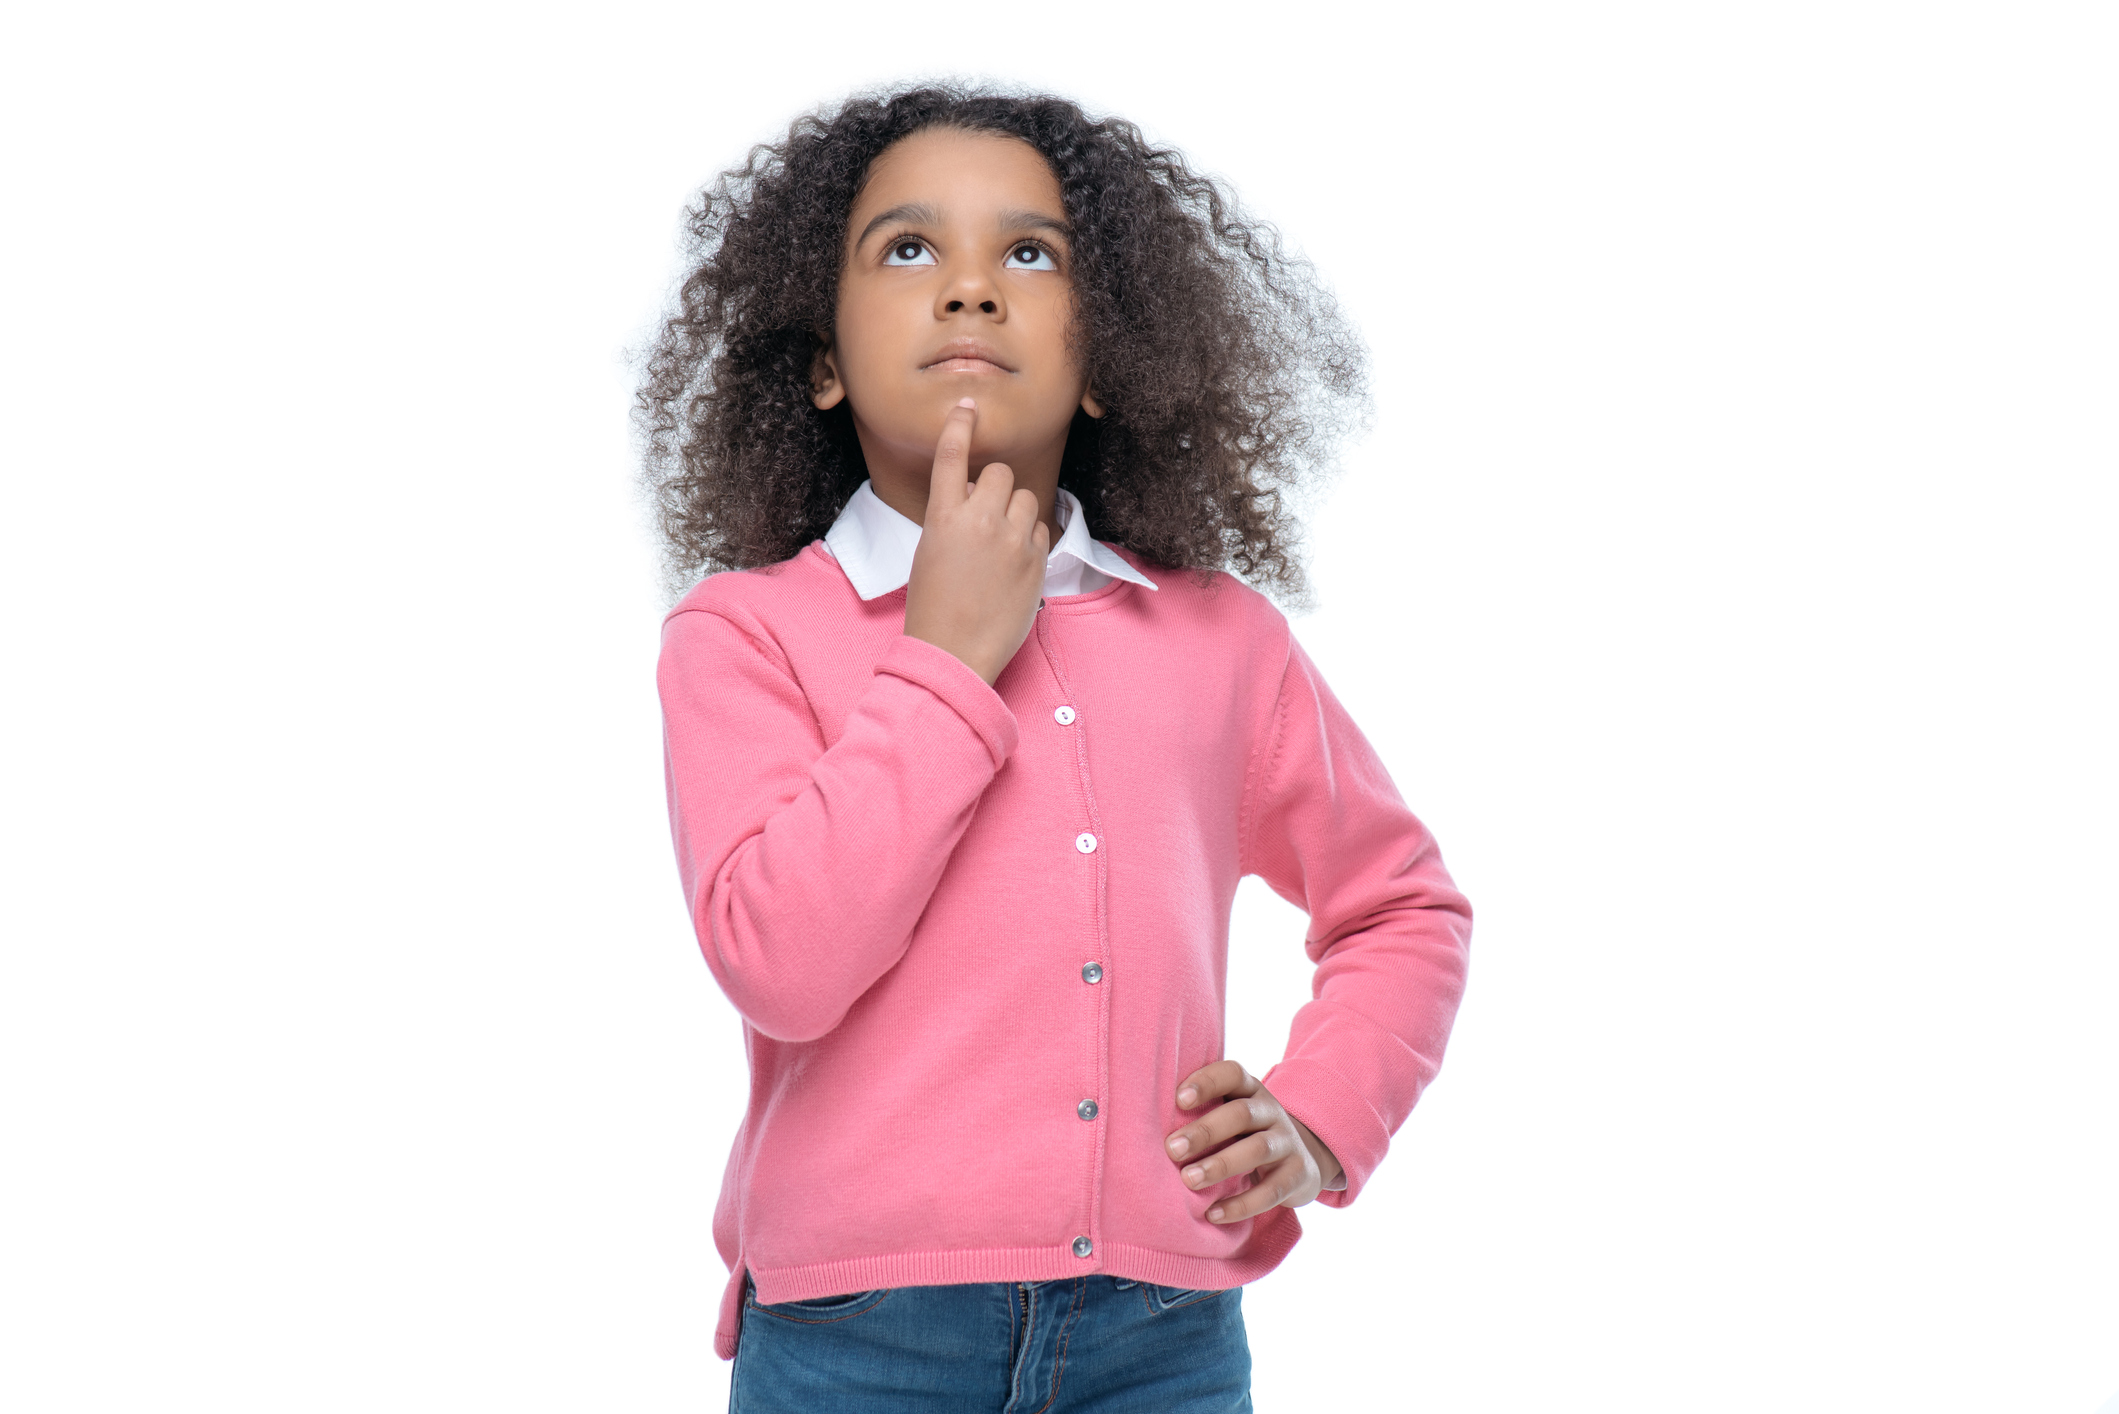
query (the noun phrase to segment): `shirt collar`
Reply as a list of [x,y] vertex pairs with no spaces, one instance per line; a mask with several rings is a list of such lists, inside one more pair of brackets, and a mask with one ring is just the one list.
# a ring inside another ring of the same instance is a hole
[[[872,490],[872,481],[865,480],[848,501],[823,539],[863,600],[871,600],[907,584],[922,526],[883,502]],[[1125,579],[1152,590],[1159,586],[1091,535],[1079,501],[1066,487],[1057,487],[1055,513],[1065,529],[1048,554],[1048,567],[1058,556],[1069,555],[1115,578]]]

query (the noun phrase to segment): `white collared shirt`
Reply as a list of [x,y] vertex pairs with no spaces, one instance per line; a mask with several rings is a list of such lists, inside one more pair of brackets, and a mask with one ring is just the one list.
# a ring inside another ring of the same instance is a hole
[[[922,526],[888,505],[873,492],[872,481],[863,480],[823,539],[864,601],[907,585]],[[1090,593],[1115,578],[1123,578],[1153,590],[1159,586],[1090,535],[1078,498],[1062,486],[1056,489],[1055,515],[1063,529],[1059,541],[1048,553],[1043,595],[1052,596]]]

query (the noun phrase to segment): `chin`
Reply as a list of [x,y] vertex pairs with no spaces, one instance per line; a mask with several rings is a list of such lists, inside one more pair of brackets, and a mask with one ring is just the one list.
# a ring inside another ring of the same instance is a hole
[[923,391],[916,399],[908,399],[906,406],[919,409],[920,435],[924,436],[925,446],[931,449],[938,438],[944,421],[961,399],[968,397],[977,403],[977,419],[974,432],[974,448],[985,448],[1011,439],[1022,423],[1019,412],[995,380],[982,375],[957,375],[938,388]]

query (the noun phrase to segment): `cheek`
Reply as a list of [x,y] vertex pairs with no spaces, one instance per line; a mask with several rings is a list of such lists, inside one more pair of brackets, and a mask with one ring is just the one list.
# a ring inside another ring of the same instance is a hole
[[1034,351],[1040,366],[1055,370],[1055,384],[1078,382],[1076,359],[1069,338],[1072,316],[1071,301],[1063,297],[1050,297],[1025,301],[1020,308],[1025,316],[1026,352]]
[[860,300],[842,300],[836,312],[833,339],[837,362],[842,378],[852,381],[858,377],[863,366],[872,361],[875,338],[873,312]]
[[915,350],[933,320],[924,302],[860,297],[841,301],[834,337],[838,349],[841,374],[850,384],[865,377],[869,381],[892,376],[893,370],[901,372],[908,356]]

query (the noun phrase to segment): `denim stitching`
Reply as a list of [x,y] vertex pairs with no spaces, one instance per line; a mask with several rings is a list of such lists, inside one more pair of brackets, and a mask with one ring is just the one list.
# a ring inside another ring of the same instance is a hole
[[1013,1408],[1022,1395],[1023,1372],[1031,1352],[1031,1339],[1035,1326],[1036,1294],[1032,1292],[1023,1327],[1022,1341],[1012,1378],[1009,1407]]
[[1143,1298],[1151,1314],[1159,1315],[1170,1310],[1178,1309],[1221,1293],[1216,1289],[1186,1289],[1168,1288],[1155,1283],[1157,1292],[1182,1290],[1186,1292],[1188,1299],[1175,1301],[1164,1301],[1159,1305],[1149,1298],[1147,1289],[1151,1284],[1143,1282],[1142,1287]]
[[1031,1414],[1045,1414],[1057,1399],[1063,1377],[1067,1345],[1071,1339],[1072,1327],[1083,1303],[1087,1278],[1077,1278],[1075,1284],[1074,1299],[1068,1322],[1064,1325],[1058,1357],[1054,1373],[1053,1388],[1045,1404]]
[[754,1291],[746,1296],[749,1307],[769,1316],[792,1323],[807,1324],[826,1324],[853,1318],[871,1311],[882,1304],[896,1288],[886,1288],[876,1300],[855,1310],[841,1314],[812,1319],[772,1310],[767,1304],[756,1301]]

